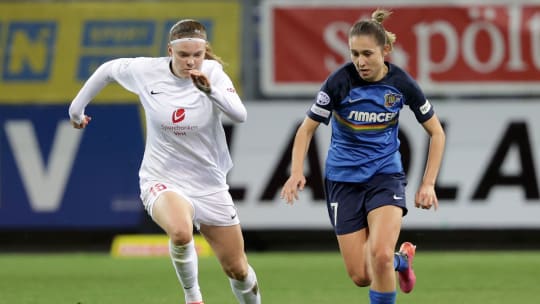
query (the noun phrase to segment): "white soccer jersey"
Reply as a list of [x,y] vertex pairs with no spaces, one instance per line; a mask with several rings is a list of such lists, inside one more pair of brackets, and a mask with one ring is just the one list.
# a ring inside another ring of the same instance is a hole
[[231,81],[217,61],[204,59],[201,70],[209,79],[213,91],[208,95],[197,89],[190,78],[179,78],[170,71],[170,57],[159,58],[123,58],[110,61],[102,65],[88,80],[70,106],[70,117],[79,122],[84,116],[84,108],[97,93],[110,81],[116,81],[126,89],[138,95],[145,111],[147,132],[145,152],[139,173],[141,186],[148,182],[165,182],[175,184],[189,196],[199,196],[229,189],[226,183],[226,174],[233,167],[226,141],[221,119],[221,112],[226,113],[233,121],[242,122],[246,119],[246,110],[235,90]]

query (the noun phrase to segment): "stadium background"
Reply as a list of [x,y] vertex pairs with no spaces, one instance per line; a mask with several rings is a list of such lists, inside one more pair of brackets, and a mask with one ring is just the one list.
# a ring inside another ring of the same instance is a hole
[[[143,114],[135,96],[112,84],[86,110],[94,118],[91,127],[82,132],[70,128],[66,108],[85,80],[100,63],[116,57],[165,55],[168,28],[180,18],[197,18],[206,24],[213,49],[227,62],[226,68],[248,108],[248,123],[239,126],[224,122],[235,166],[229,176],[232,193],[239,208],[248,250],[333,250],[337,247],[325,213],[321,178],[325,151],[329,138],[329,128],[320,128],[309,151],[307,174],[311,180],[296,206],[286,206],[277,196],[287,174],[290,150],[295,129],[323,80],[331,70],[347,59],[346,31],[353,22],[379,7],[390,7],[395,13],[385,26],[399,38],[391,60],[406,68],[419,82],[435,106],[447,132],[448,145],[438,184],[440,210],[435,213],[412,209],[404,222],[403,237],[433,249],[540,249],[540,199],[539,190],[540,125],[537,116],[540,111],[540,4],[536,1],[403,1],[337,1],[329,5],[323,1],[237,1],[0,1],[0,252],[23,251],[108,250],[114,235],[161,233],[142,210],[138,197],[137,173],[144,146]],[[402,153],[409,178],[409,203],[420,178],[427,144],[424,133],[405,109],[401,124]]]

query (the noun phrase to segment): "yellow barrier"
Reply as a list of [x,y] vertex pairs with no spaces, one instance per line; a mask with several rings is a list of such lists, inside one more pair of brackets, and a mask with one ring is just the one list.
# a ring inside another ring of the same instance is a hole
[[[111,255],[114,257],[151,257],[169,256],[169,238],[165,235],[143,234],[139,235],[118,235],[114,237],[111,247]],[[195,247],[199,257],[213,256],[213,252],[210,246],[202,236],[198,235],[194,235]]]
[[[79,3],[69,2],[55,3],[13,2],[0,4],[0,103],[63,103],[71,101],[89,75],[103,62],[112,58],[144,56],[156,57],[167,55],[166,48],[169,28],[178,20],[192,18],[199,20],[206,25],[213,50],[228,64],[224,67],[239,90],[240,58],[240,30],[241,10],[238,1],[213,1],[121,2],[110,3],[101,1]],[[135,102],[135,96],[116,85],[111,85],[97,96],[97,101],[112,102]]]

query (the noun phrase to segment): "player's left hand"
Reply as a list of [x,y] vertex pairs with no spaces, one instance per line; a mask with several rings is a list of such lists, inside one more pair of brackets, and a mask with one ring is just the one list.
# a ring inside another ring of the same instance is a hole
[[71,120],[71,123],[74,128],[78,129],[82,129],[86,128],[86,126],[90,123],[91,119],[91,117],[86,115],[85,114],[81,122],[77,122],[73,120]]
[[434,189],[434,185],[425,184],[423,183],[419,188],[415,196],[415,208],[430,209],[433,207],[435,211],[438,209],[438,200]]
[[198,89],[207,94],[211,93],[211,87],[210,83],[208,79],[201,71],[197,70],[190,70],[189,72],[192,80],[194,84]]

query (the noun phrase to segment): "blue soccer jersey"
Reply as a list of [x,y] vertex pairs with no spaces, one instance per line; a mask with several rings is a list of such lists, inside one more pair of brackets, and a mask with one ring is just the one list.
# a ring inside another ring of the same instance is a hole
[[316,100],[306,114],[313,120],[327,124],[332,120],[332,134],[326,162],[326,177],[332,181],[353,182],[365,182],[376,174],[385,173],[397,173],[403,171],[401,156],[399,152],[398,125],[399,111],[407,104],[413,112],[418,122],[423,123],[434,115],[433,108],[415,81],[404,70],[393,64],[386,62],[389,71],[382,80],[375,82],[367,82],[360,77],[353,63],[347,63],[328,77],[318,94]]

